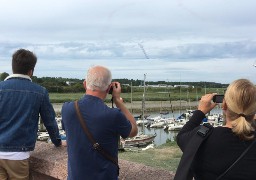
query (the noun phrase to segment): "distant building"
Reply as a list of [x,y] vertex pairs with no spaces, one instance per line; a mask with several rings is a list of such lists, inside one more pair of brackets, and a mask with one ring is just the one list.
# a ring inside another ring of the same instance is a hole
[[166,84],[158,84],[159,87],[168,87],[168,85]]
[[160,87],[157,85],[147,85],[147,87]]
[[70,86],[71,85],[76,83],[71,81],[70,81],[66,81],[66,84]]
[[158,84],[156,85],[146,85],[149,87],[157,87],[155,88],[160,87],[173,87],[173,86],[165,84]]
[[186,85],[174,85],[174,88],[180,87],[183,88],[189,88],[190,87],[194,88],[194,86]]
[[130,86],[130,84],[121,84],[124,86]]

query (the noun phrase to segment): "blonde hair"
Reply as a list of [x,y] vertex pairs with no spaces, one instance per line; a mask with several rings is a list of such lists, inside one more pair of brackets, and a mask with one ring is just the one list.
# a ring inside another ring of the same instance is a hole
[[226,116],[230,119],[232,127],[232,131],[242,139],[247,140],[254,138],[255,124],[254,116],[256,112],[256,88],[249,80],[245,79],[238,79],[229,85],[225,94],[225,101],[227,105]]

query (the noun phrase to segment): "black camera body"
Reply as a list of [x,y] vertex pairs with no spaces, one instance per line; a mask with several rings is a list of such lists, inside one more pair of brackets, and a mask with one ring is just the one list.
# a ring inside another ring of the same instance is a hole
[[220,95],[216,94],[218,95],[214,95],[212,100],[213,100],[214,103],[222,103],[224,98],[224,95]]
[[[108,94],[112,94],[113,90],[113,86],[111,86],[109,91]],[[115,84],[116,89],[117,88],[117,84]]]

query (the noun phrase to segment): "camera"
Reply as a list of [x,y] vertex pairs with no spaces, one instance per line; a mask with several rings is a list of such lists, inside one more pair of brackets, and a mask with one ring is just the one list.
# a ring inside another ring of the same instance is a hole
[[[112,94],[113,90],[113,86],[111,86],[109,91],[108,94]],[[117,88],[117,84],[115,84],[116,89]]]
[[212,100],[213,100],[214,103],[222,103],[224,98],[224,95],[214,95]]

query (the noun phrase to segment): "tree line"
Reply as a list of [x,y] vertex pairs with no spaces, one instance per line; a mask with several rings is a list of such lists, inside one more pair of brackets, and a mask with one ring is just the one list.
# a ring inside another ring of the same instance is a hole
[[[79,79],[72,78],[52,77],[42,77],[33,76],[32,81],[44,87],[51,93],[78,93],[83,92],[85,91],[83,85],[83,80]],[[148,81],[147,80],[146,85],[166,85],[167,88],[176,85],[187,85],[190,87],[186,88],[177,87],[172,89],[179,91],[181,90],[184,91],[193,91],[194,88],[200,90],[206,87],[209,88],[224,88],[228,86],[228,84],[224,84],[213,82],[180,82],[152,81]],[[123,78],[125,79],[113,79],[113,81],[117,81],[121,83],[122,87],[122,91],[123,93],[130,92],[131,90],[131,86],[133,87],[133,91],[142,91],[143,88],[135,88],[138,87],[143,86],[143,80],[139,80],[129,79]],[[9,74],[5,72],[0,74],[0,80],[3,81]]]

